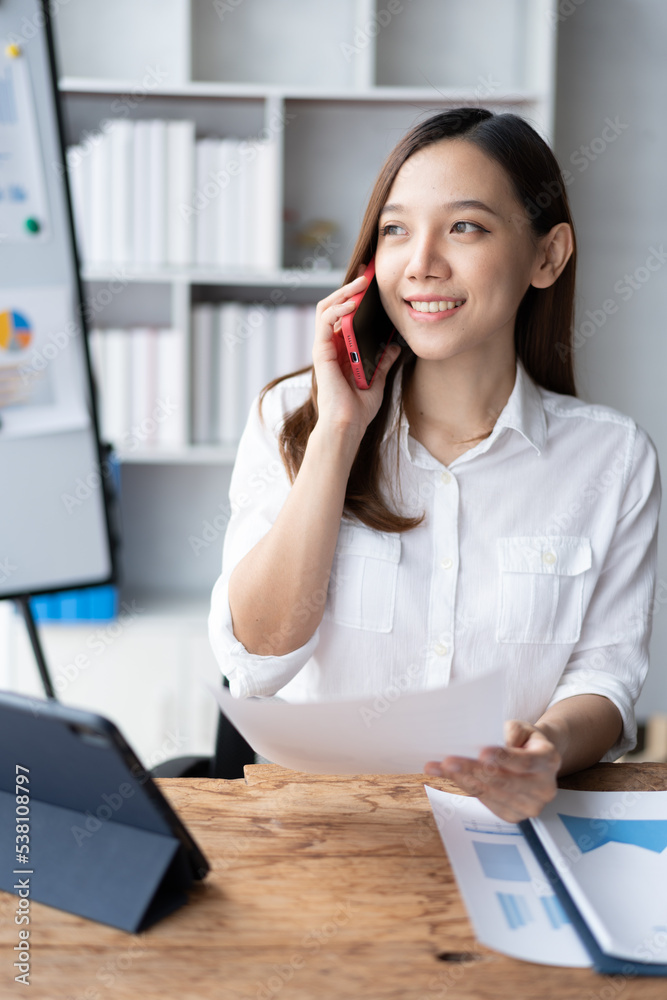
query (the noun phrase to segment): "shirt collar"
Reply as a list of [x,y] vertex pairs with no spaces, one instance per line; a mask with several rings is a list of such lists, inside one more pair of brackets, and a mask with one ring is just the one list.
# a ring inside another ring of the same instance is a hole
[[547,433],[546,420],[542,398],[538,387],[526,371],[521,361],[517,357],[517,368],[515,385],[506,405],[496,423],[496,428],[507,427],[518,431],[534,448],[540,455],[546,443]]
[[[547,436],[546,419],[541,395],[539,389],[525,370],[521,360],[517,358],[515,384],[508,400],[497,420],[491,435],[471,452],[478,453],[477,449],[484,445],[484,451],[489,447],[505,427],[518,431],[535,450],[540,455],[545,445]],[[391,435],[395,433],[399,422],[399,405],[402,388],[403,368],[394,380],[392,391],[391,417],[382,440],[384,444]],[[408,440],[409,426],[406,415],[402,413],[399,432],[401,448],[409,455]]]

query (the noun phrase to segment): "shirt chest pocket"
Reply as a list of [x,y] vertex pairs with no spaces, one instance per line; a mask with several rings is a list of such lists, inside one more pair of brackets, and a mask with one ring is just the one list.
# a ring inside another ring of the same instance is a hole
[[398,569],[401,551],[401,540],[398,534],[378,532],[366,527],[342,522],[335,551],[325,610],[326,617],[341,625],[378,632],[390,632],[393,626]]
[[509,643],[574,643],[579,639],[582,623],[585,573],[591,566],[591,547],[589,538],[563,536],[504,537],[498,540],[500,575],[500,599],[498,617],[497,641]]

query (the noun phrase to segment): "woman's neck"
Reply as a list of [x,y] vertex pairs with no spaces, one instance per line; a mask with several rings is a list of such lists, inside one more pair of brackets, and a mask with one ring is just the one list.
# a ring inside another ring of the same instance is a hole
[[516,359],[514,353],[507,353],[494,359],[473,356],[469,353],[439,362],[417,360],[405,393],[404,406],[412,437],[419,441],[445,465],[489,436],[514,387],[516,375]]

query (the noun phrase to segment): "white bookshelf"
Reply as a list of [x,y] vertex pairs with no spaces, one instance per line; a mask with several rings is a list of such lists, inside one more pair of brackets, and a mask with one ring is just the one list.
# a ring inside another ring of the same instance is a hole
[[[275,223],[280,243],[280,268],[269,271],[191,267],[123,267],[123,286],[93,324],[99,326],[154,324],[182,328],[190,339],[191,311],[194,302],[260,299],[268,289],[284,288],[287,302],[313,304],[341,284],[374,179],[389,150],[409,127],[438,110],[470,103],[521,114],[550,141],[554,122],[555,0],[345,0],[103,0],[68,0],[53,16],[67,146],[76,143],[116,114],[133,120],[191,118],[199,136],[252,138],[269,128],[278,142],[279,198]],[[217,673],[204,631],[209,593],[219,571],[223,532],[195,556],[187,540],[224,513],[235,448],[195,445],[161,451],[149,448],[120,453],[124,545],[121,559],[124,594],[142,593],[148,610],[136,630],[136,652],[132,653],[131,630],[106,656],[135,662],[134,676],[144,695],[119,707],[117,721],[131,733],[140,731],[137,716],[163,699],[158,673],[141,658],[151,658],[147,636],[154,633],[156,656],[166,645],[179,650],[183,662],[172,666],[165,682],[175,707],[183,696],[193,648],[208,675]],[[314,219],[332,219],[338,227],[330,271],[308,271],[293,242],[285,217],[300,225]],[[71,684],[66,696],[104,711],[107,673]],[[57,661],[69,655],[86,630],[78,626],[66,630],[54,625],[44,629]],[[93,297],[118,277],[119,266],[82,263],[86,294]],[[205,710],[184,697],[189,729]],[[191,732],[182,753],[201,746],[201,734]],[[211,741],[216,708],[211,704],[206,740]],[[158,734],[141,743],[144,756],[149,756]],[[188,617],[159,610],[190,607]],[[33,666],[27,663],[18,673],[26,680]]]

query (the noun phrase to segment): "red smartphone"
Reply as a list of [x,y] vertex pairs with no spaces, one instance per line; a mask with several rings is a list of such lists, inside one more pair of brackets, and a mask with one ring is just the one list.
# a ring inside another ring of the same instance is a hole
[[367,280],[366,289],[351,298],[356,304],[355,312],[342,317],[342,333],[350,361],[356,384],[360,389],[368,389],[386,349],[396,334],[393,324],[383,308],[375,275],[375,262],[373,256],[364,273]]

